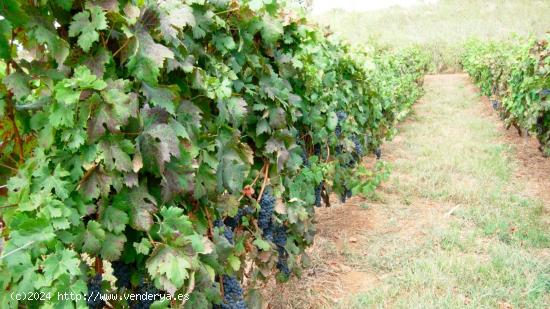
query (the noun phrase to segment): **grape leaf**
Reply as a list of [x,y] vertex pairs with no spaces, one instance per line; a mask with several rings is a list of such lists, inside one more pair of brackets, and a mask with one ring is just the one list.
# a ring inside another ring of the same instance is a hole
[[70,11],[70,8],[71,10],[73,4],[73,0],[55,0],[54,3],[55,3],[66,11]]
[[[138,103],[137,96],[134,92],[126,93],[126,89],[129,85],[127,81],[121,79],[113,81],[109,81],[106,88],[102,92],[100,97],[95,94],[90,97],[89,101],[91,105],[99,107],[95,114],[88,120],[87,129],[88,135],[91,141],[95,141],[105,133],[105,126],[112,132],[119,132],[121,126],[127,124],[129,118],[137,116],[137,111]],[[104,99],[107,104],[102,103],[101,97]]]
[[42,24],[37,24],[29,33],[30,36],[36,39],[37,42],[41,44],[47,44],[49,52],[50,50],[53,57],[56,61],[59,67],[61,67],[69,54],[69,44],[64,40],[57,35],[53,27],[47,28]]
[[144,168],[157,173],[164,173],[165,162],[169,162],[172,156],[178,157],[180,155],[179,142],[175,132],[173,128],[167,124],[161,124],[154,124],[142,133],[138,139],[139,147],[143,160]]
[[158,280],[166,291],[172,294],[178,289],[182,287],[189,274],[188,269],[191,269],[191,264],[186,256],[183,255],[182,252],[165,245],[160,245],[152,253],[146,263],[147,269],[152,278],[154,278]]
[[108,25],[105,13],[100,7],[91,5],[87,7],[87,9],[79,13],[75,14],[69,28],[69,36],[74,37],[78,36],[78,43],[84,52],[88,52],[90,49],[93,43],[99,41],[99,33],[96,31],[106,29]]
[[111,57],[105,48],[100,48],[96,53],[85,60],[83,64],[87,66],[93,74],[94,74],[99,78],[103,78],[105,70],[105,65],[111,61]]
[[6,86],[14,95],[17,100],[20,100],[30,94],[31,90],[28,85],[30,78],[25,74],[19,71],[16,71],[4,78],[3,82]]
[[80,190],[84,196],[90,199],[94,199],[99,197],[100,195],[104,196],[108,195],[110,191],[110,187],[112,183],[112,179],[109,175],[105,173],[101,167],[98,167],[86,172],[90,174],[86,178],[81,180]]
[[127,239],[124,234],[115,234],[107,232],[102,248],[100,253],[103,258],[110,261],[114,261],[119,259],[123,251],[124,245]]
[[235,271],[239,271],[241,264],[240,259],[234,256],[235,255],[230,255],[227,260],[231,268]]
[[250,0],[248,3],[249,8],[254,11],[258,11],[265,5],[263,4],[268,4],[272,2],[272,0]]
[[142,92],[148,99],[152,104],[154,106],[162,107],[168,112],[173,115],[175,114],[175,110],[174,101],[176,96],[174,94],[170,89],[162,87],[151,87],[146,83],[142,83]]
[[59,198],[64,199],[68,197],[71,186],[69,181],[61,179],[69,176],[69,173],[58,164],[52,174],[47,166],[43,166],[39,169],[36,170],[33,174],[36,178],[35,186],[44,191],[49,192],[53,189]]
[[129,221],[128,215],[123,211],[117,208],[112,206],[108,206],[104,211],[102,215],[102,223],[105,228],[110,231],[116,234],[122,233],[125,229]]
[[105,141],[101,141],[99,147],[103,153],[105,165],[109,171],[115,169],[119,171],[129,172],[132,168],[132,163],[130,157],[127,153],[123,151],[117,143]]
[[54,254],[49,255],[43,263],[43,267],[44,273],[46,280],[51,281],[57,279],[63,275],[68,275],[72,278],[79,274],[80,274],[80,261],[75,251],[68,249],[62,249]]
[[137,253],[139,253],[145,255],[149,255],[149,253],[151,249],[152,246],[150,242],[147,238],[142,238],[141,242],[137,243],[138,242],[134,242],[133,245]]
[[99,223],[92,220],[88,222],[86,230],[83,236],[83,245],[82,250],[91,254],[95,254],[99,253],[105,238],[105,232]]
[[188,25],[194,27],[196,23],[192,8],[190,6],[183,4],[179,1],[171,0],[161,2],[160,7],[160,29],[164,37],[177,46],[180,41],[177,39],[178,31]]
[[156,85],[160,71],[163,66],[165,59],[173,59],[174,55],[172,51],[165,46],[161,44],[156,43],[148,32],[142,30],[135,33],[135,38],[134,42],[135,46],[135,51],[131,56],[126,64],[131,74],[132,74],[139,80],[144,81],[152,85]]
[[261,32],[262,36],[266,43],[273,44],[282,36],[284,32],[282,23],[274,18],[270,16],[265,16],[262,20],[263,26]]
[[157,203],[154,197],[149,194],[146,186],[142,185],[132,189],[129,194],[129,198],[131,203],[130,219],[130,223],[135,230],[148,232],[150,230],[153,224],[153,215],[157,210]]

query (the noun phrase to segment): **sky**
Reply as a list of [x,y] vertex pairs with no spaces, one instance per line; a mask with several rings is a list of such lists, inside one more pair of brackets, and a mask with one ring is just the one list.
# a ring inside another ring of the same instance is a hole
[[403,6],[405,7],[423,3],[432,3],[438,0],[313,0],[313,14],[321,14],[332,9],[338,8],[343,9],[349,11],[365,11],[381,9],[387,8],[396,5]]

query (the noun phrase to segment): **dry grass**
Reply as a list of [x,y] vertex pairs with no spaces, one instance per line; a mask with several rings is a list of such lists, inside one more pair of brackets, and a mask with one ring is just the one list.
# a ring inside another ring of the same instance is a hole
[[550,0],[501,0],[497,1],[477,0],[442,0],[435,4],[428,4],[410,8],[401,8],[397,7],[371,12],[355,12],[335,11],[329,12],[316,18],[321,24],[326,25],[353,43],[367,43],[401,47],[416,44],[421,45],[431,52],[438,71],[460,71],[459,58],[462,51],[462,44],[467,40],[473,37],[487,40],[494,39],[506,39],[515,34],[521,36],[533,35],[539,36],[550,30]]

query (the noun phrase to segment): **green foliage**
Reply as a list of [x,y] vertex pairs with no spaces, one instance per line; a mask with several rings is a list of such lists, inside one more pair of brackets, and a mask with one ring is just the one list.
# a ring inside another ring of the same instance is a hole
[[550,155],[550,47],[547,40],[541,40],[537,42],[533,40],[497,42],[484,43],[476,41],[469,42],[463,57],[463,64],[464,68],[479,86],[483,94],[491,97],[508,126],[513,125],[536,135],[541,145],[541,149],[546,155]]
[[[4,60],[0,90],[1,182],[7,182],[8,194],[0,196],[4,244],[0,266],[0,308],[37,307],[57,300],[15,300],[9,296],[11,292],[86,293],[86,281],[103,271],[102,261],[121,261],[131,265],[132,276],[154,284],[157,288],[171,294],[193,293],[185,307],[194,308],[220,302],[219,279],[222,275],[248,276],[250,289],[272,275],[279,252],[269,239],[264,239],[257,223],[259,192],[269,185],[278,201],[272,221],[286,227],[288,238],[285,249],[290,270],[298,270],[304,250],[313,240],[314,190],[323,179],[327,190],[343,194],[348,187],[361,194],[372,192],[388,173],[381,162],[372,170],[350,163],[351,156],[364,156],[393,134],[396,122],[403,118],[419,95],[427,60],[418,50],[370,53],[354,49],[308,24],[307,20],[274,1],[87,1],[19,2],[8,0],[1,27],[12,31],[2,32],[0,54]],[[214,222],[232,219],[240,209],[252,209],[236,223],[232,242]],[[66,307],[85,307],[85,300],[62,303]],[[359,140],[364,153],[355,154],[352,137]],[[336,111],[344,111],[349,116],[339,124]],[[310,165],[300,159],[305,149]],[[310,156],[316,146],[323,150],[318,155]],[[104,292],[118,292],[104,283]],[[342,135],[334,134],[338,124]]]

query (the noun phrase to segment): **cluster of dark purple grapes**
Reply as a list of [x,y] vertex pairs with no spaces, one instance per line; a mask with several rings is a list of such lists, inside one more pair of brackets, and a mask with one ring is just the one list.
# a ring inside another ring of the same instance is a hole
[[317,207],[321,207],[321,195],[322,189],[324,185],[324,181],[322,181],[315,189],[315,206]]
[[541,91],[540,94],[542,97],[549,96],[550,94],[550,89],[545,89]]
[[343,203],[345,203],[347,199],[348,199],[352,197],[352,190],[345,187],[344,188],[344,192],[340,197],[340,201]]
[[154,295],[160,292],[157,288],[155,288],[153,284],[146,282],[142,281],[139,285],[135,293],[139,295],[134,301],[130,302],[130,309],[149,309],[154,302],[155,301],[155,297],[149,295]]
[[301,157],[303,164],[303,166],[308,167],[310,167],[310,163],[308,158],[307,156],[307,152],[305,148],[306,147],[302,147]]
[[347,113],[346,113],[342,111],[338,111],[336,114],[338,119],[338,122],[335,129],[335,133],[337,137],[340,137],[342,132],[342,129],[341,124],[347,117]]
[[540,135],[544,133],[544,116],[538,116],[536,124],[537,134]]
[[500,102],[497,100],[491,100],[492,106],[494,110],[498,110],[498,109],[500,106]]
[[113,262],[112,263],[113,273],[116,278],[117,278],[116,285],[119,288],[124,288],[129,289],[131,286],[131,266],[121,261],[115,261]]
[[224,275],[223,278],[223,283],[224,297],[223,302],[219,305],[214,305],[214,308],[229,309],[246,309],[247,307],[246,303],[245,303],[243,294],[243,290],[238,280],[234,276],[230,276]]
[[290,270],[288,266],[288,254],[285,248],[287,241],[287,231],[286,227],[281,225],[274,228],[274,232],[273,241],[277,248],[279,256],[278,255],[277,269],[283,274],[287,277],[290,275]]
[[273,240],[273,224],[272,217],[275,205],[276,199],[273,195],[271,188],[266,188],[259,203],[260,205],[260,209],[258,219],[258,226],[262,229],[264,238],[270,241]]
[[353,135],[352,138],[351,138],[354,144],[354,149],[356,156],[361,157],[363,156],[363,148],[358,137],[355,135]]
[[342,122],[346,120],[348,116],[346,112],[342,111],[337,111],[339,112],[336,112],[337,117],[339,122]]
[[377,149],[376,147],[375,153],[376,157],[378,160],[381,159],[382,154],[381,149],[379,146]]
[[234,244],[234,236],[233,231],[230,227],[226,226],[222,220],[218,219],[214,221],[214,226],[219,228],[223,228],[223,234],[225,238],[230,242],[228,243]]
[[230,227],[230,228],[234,230],[239,224],[242,218],[243,217],[251,214],[254,213],[254,209],[248,206],[243,208],[239,208],[237,214],[233,217],[229,217],[225,219],[225,225]]
[[89,280],[87,284],[88,289],[88,293],[86,301],[89,308],[92,309],[100,309],[104,307],[105,303],[100,296],[101,292],[102,280],[102,274],[97,274]]
[[321,148],[320,144],[315,144],[314,147],[313,152],[315,156],[319,156],[321,152]]

